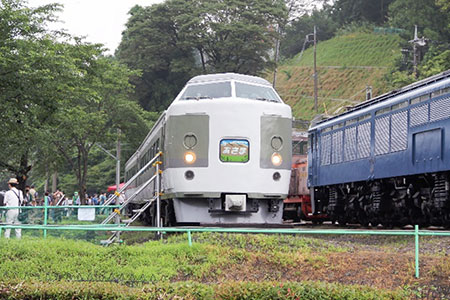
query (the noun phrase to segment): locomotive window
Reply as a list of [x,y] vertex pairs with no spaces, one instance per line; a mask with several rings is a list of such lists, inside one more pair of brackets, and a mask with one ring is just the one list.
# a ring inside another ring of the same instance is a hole
[[292,152],[294,155],[306,155],[307,153],[307,141],[293,141],[293,145]]
[[408,105],[408,101],[404,101],[402,102],[391,106],[391,109],[392,111],[407,107]]
[[258,86],[237,82],[235,83],[236,91],[236,97],[249,99],[265,101],[274,102],[281,102],[275,91],[270,87]]
[[231,97],[231,86],[230,82],[220,82],[216,83],[210,83],[206,84],[192,85],[188,86],[183,94],[180,98],[180,100],[192,100],[209,99],[227,97]]
[[430,99],[430,94],[424,94],[426,95],[422,95],[415,98],[411,99],[410,103],[413,104],[419,103],[427,100]]
[[366,114],[366,115],[358,117],[358,121],[363,121],[371,118],[371,115],[370,114]]
[[377,111],[376,111],[375,115],[377,116],[391,111],[391,107],[386,107],[382,109],[381,109]]

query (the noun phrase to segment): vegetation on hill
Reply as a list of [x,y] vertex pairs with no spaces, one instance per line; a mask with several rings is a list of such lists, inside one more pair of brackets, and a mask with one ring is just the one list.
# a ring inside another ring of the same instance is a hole
[[[319,113],[335,114],[343,111],[345,107],[365,100],[366,86],[371,86],[373,95],[379,95],[389,90],[384,78],[401,54],[399,46],[400,36],[393,34],[380,34],[365,32],[355,32],[347,34],[343,34],[329,40],[318,43],[317,48],[318,88],[318,109]],[[316,115],[314,108],[313,49],[309,48],[302,53],[297,55],[293,58],[285,61],[279,66],[276,81],[276,88],[286,103],[290,105],[296,118],[310,120]]]

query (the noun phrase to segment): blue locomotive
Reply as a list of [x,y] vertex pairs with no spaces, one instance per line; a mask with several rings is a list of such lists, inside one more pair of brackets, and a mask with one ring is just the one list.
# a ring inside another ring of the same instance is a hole
[[317,214],[326,212],[332,221],[337,221],[341,224],[354,223],[376,226],[380,224],[387,226],[400,226],[408,224],[450,226],[450,201],[449,197],[450,175],[450,70],[362,103],[345,113],[317,123],[309,129],[308,169],[308,182],[311,192],[313,212]]

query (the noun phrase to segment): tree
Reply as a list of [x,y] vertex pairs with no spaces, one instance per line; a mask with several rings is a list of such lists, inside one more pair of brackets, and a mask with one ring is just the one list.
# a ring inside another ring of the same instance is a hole
[[54,18],[53,14],[60,8],[56,5],[49,5],[31,9],[24,6],[22,1],[16,0],[1,0],[0,5],[0,112],[2,119],[0,123],[0,130],[6,134],[6,139],[0,148],[0,168],[5,172],[12,173],[18,178],[20,187],[24,189],[26,179],[31,169],[30,158],[38,141],[36,133],[40,127],[53,113],[60,93],[64,91],[60,84],[60,74],[64,73],[66,61],[59,44],[55,42],[45,29],[44,24]]
[[144,8],[137,6],[130,11],[131,16],[127,24],[127,28],[123,34],[121,43],[116,54],[119,59],[133,69],[142,70],[142,76],[133,78],[132,83],[136,85],[136,97],[145,109],[162,110],[166,108],[189,78],[200,73],[233,72],[256,75],[273,64],[270,55],[277,36],[276,25],[283,23],[286,17],[286,8],[282,0],[254,0],[250,1],[238,0],[197,0],[193,1],[169,0],[163,3]]
[[363,23],[367,22],[376,24],[381,26],[387,20],[388,10],[389,5],[395,0],[338,0],[333,3],[331,13],[333,18],[340,26],[352,23]]
[[[278,0],[261,0],[257,1],[231,0],[198,0],[190,4],[187,13],[177,15],[177,23],[184,24],[180,33],[197,49],[202,61],[203,70],[207,72],[234,72],[246,74],[257,75],[267,68],[272,67],[273,63],[270,56],[278,36],[277,27],[285,23],[287,18],[287,9],[284,1]],[[171,0],[172,6],[185,1],[179,0]]]
[[198,73],[198,67],[195,62],[192,47],[179,38],[179,26],[174,20],[176,11],[172,10],[167,3],[163,3],[144,8],[139,6],[133,7],[129,13],[131,15],[126,25],[126,29],[122,35],[122,39],[115,56],[130,68],[136,70],[141,70],[140,75],[132,76],[131,83],[137,87],[133,96],[145,110],[161,111],[166,108],[189,78]]
[[[47,145],[53,145],[47,150],[55,157],[61,157],[74,173],[77,181],[82,203],[87,190],[87,184],[89,154],[96,143],[115,140],[116,134],[115,128],[121,128],[123,124],[128,127],[123,128],[126,132],[130,125],[126,123],[141,123],[141,131],[147,132],[148,128],[139,114],[141,109],[137,104],[128,100],[128,94],[132,88],[128,81],[133,73],[126,67],[111,58],[102,56],[103,50],[100,45],[85,44],[80,39],[76,45],[65,44],[66,53],[73,58],[72,77],[66,88],[70,91],[60,102],[51,120],[41,132],[41,139],[45,141]],[[128,114],[126,120],[121,116],[125,107]]]
[[294,56],[300,52],[303,46],[306,35],[313,33],[314,26],[317,26],[317,40],[322,41],[332,38],[336,30],[336,24],[331,17],[327,9],[323,9],[319,11],[315,10],[310,14],[305,14],[287,26],[285,30],[286,32],[281,43],[281,52],[282,56],[289,58]]
[[428,0],[414,1],[416,0],[395,0],[389,7],[389,25],[396,27],[406,29],[405,39],[411,39],[414,33],[414,25],[417,25],[420,33],[427,38],[440,43],[446,43],[450,42],[450,29],[449,22],[450,20],[449,11],[444,1]]

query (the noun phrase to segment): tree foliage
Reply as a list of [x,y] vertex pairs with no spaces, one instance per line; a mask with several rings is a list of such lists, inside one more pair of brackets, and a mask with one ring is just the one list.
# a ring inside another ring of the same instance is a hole
[[17,177],[22,187],[31,169],[30,159],[34,145],[39,143],[36,133],[39,129],[55,111],[57,100],[64,92],[60,79],[60,75],[65,72],[66,61],[59,44],[50,38],[44,27],[46,21],[53,19],[53,13],[59,9],[57,5],[49,5],[33,9],[27,8],[19,0],[1,0],[0,5],[0,112],[2,119],[0,123],[0,130],[5,133],[7,138],[0,149],[0,168]]
[[136,97],[145,109],[164,110],[189,78],[200,73],[223,72],[237,72],[247,74],[257,74],[272,64],[269,54],[275,43],[276,25],[284,22],[286,15],[284,1],[274,0],[245,1],[241,0],[199,0],[193,1],[169,0],[163,3],[144,8],[137,6],[130,11],[130,17],[120,45],[116,54],[120,60],[131,68],[141,70],[143,75],[133,78],[133,82],[136,86]]
[[0,167],[2,171],[14,174],[24,186],[31,169],[42,174],[61,169],[67,164],[76,176],[78,188],[83,196],[86,188],[87,170],[89,153],[96,142],[107,142],[116,128],[121,128],[126,135],[134,136],[127,141],[134,144],[147,133],[148,123],[142,110],[138,105],[128,99],[128,93],[132,90],[128,80],[131,75],[135,74],[112,58],[104,57],[101,45],[93,45],[67,35],[55,35],[45,30],[45,23],[54,19],[53,14],[59,6],[50,5],[34,9],[28,8],[19,0],[1,0],[0,14],[0,112],[2,119],[0,130],[6,134],[6,139],[0,149]]

